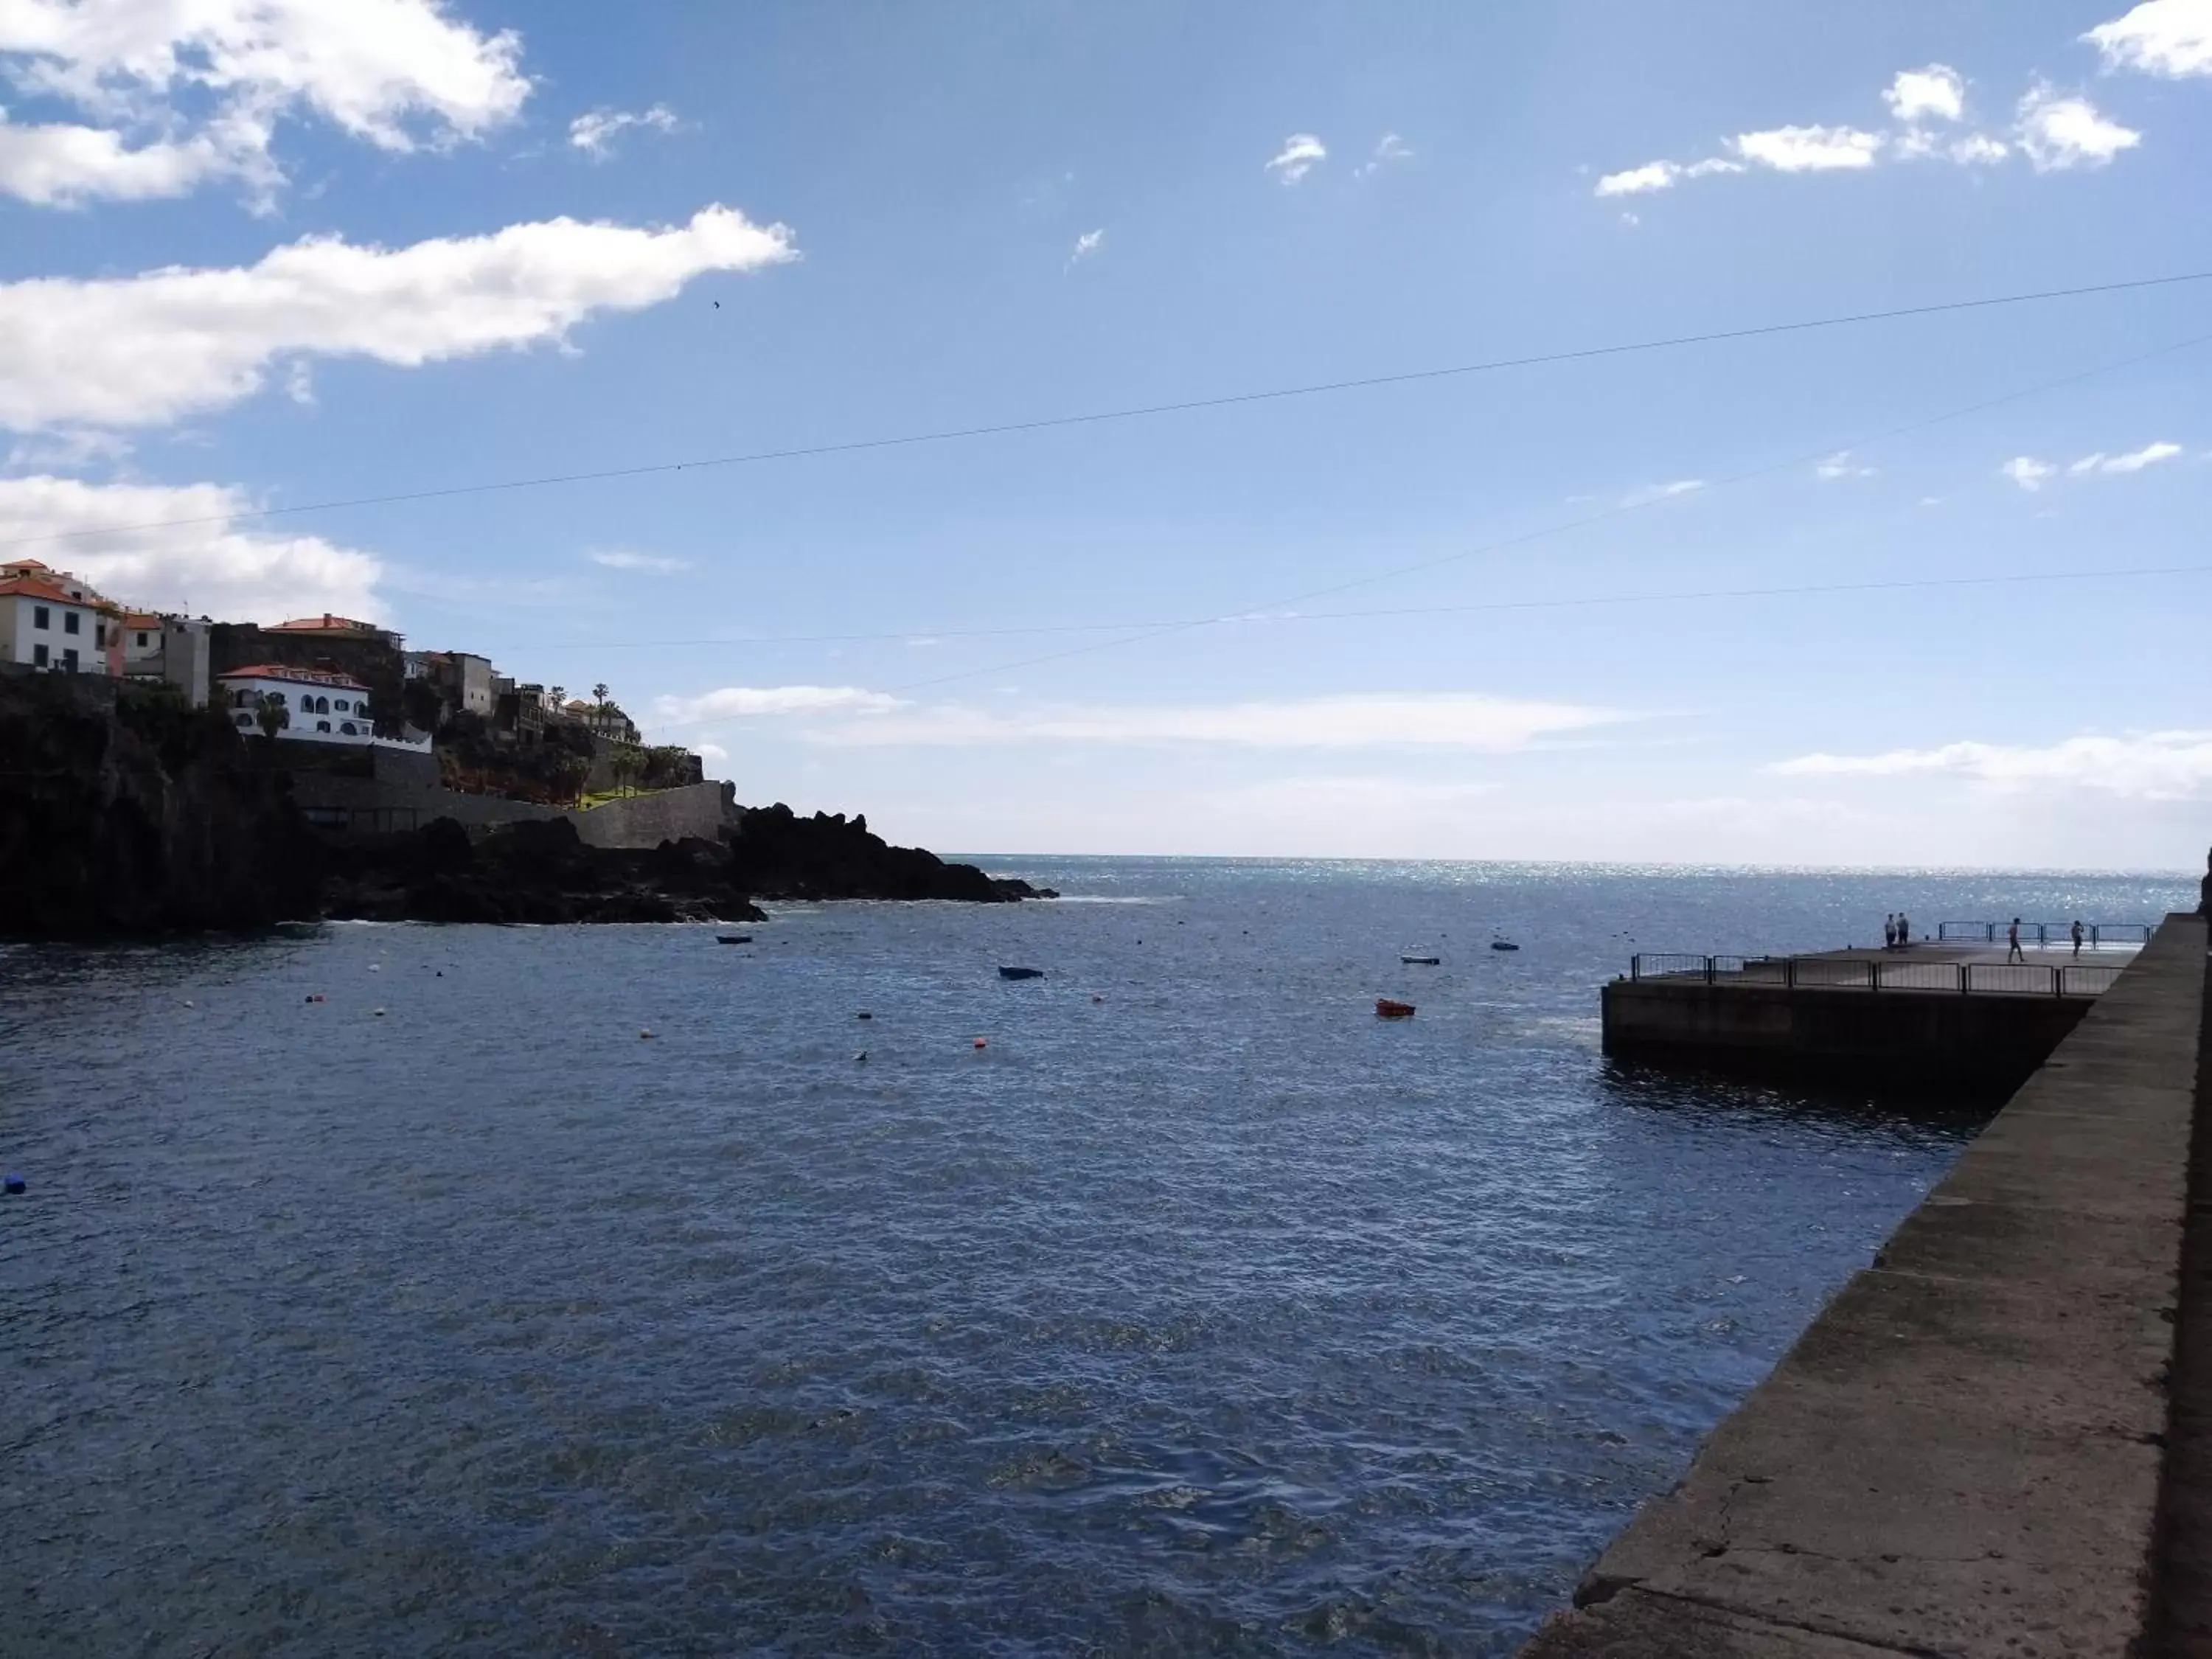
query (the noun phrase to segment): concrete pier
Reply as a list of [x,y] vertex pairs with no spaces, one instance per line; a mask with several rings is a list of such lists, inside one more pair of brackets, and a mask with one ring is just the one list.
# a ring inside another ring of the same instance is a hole
[[1826,952],[1790,958],[1638,957],[1632,975],[1606,985],[1601,994],[1603,1045],[1607,1054],[1633,1061],[1703,1068],[1790,1082],[1857,1084],[1996,1104],[2008,1098],[2051,1055],[2134,953],[2030,951],[2026,963],[2008,963],[2005,949],[1977,944]]
[[[1523,1659],[1871,1659],[1902,1655],[2014,1658],[2152,1651],[2150,1632],[2187,1621],[2170,1599],[2207,1587],[2208,1494],[2191,1486],[2212,1464],[2165,1466],[2167,1429],[2212,1426],[2211,1399],[2178,1412],[2170,1398],[2206,988],[2206,919],[2179,915],[2167,922],[1866,1268],[1846,1285],[1768,1378],[1713,1434],[1677,1488],[1645,1506],[1584,1578],[1575,1601],[1523,1650]],[[2183,1326],[2202,1331],[2212,1309],[2181,1308]]]

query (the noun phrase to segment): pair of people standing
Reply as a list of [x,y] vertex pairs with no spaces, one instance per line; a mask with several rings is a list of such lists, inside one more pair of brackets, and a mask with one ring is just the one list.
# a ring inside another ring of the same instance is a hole
[[1903,948],[1911,943],[1909,919],[1905,913],[1896,913],[1885,919],[1885,949]]

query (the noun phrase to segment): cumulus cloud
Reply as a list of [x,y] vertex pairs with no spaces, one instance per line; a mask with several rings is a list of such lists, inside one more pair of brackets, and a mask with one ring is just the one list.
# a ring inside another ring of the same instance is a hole
[[2081,736],[2040,747],[1963,741],[1928,749],[1904,749],[1860,756],[1814,753],[1779,763],[1768,769],[1781,775],[1869,777],[1942,776],[2008,791],[2054,787],[2094,790],[2148,801],[2202,799],[2212,787],[2212,732],[2180,730],[2117,737]]
[[674,228],[642,228],[563,219],[515,225],[486,236],[431,240],[394,250],[315,237],[277,247],[253,266],[217,269],[167,268],[125,278],[37,278],[0,285],[0,427],[24,432],[61,424],[120,428],[160,424],[252,397],[274,363],[315,356],[355,356],[406,367],[558,339],[595,312],[637,310],[670,299],[694,277],[712,271],[748,271],[797,258],[789,231],[716,204]]
[[904,706],[895,696],[857,687],[799,684],[772,687],[724,687],[692,697],[664,696],[656,700],[655,710],[662,723],[678,725],[704,724],[720,720],[797,715],[856,714],[879,715]]
[[1876,475],[1876,468],[1854,462],[1850,451],[1843,451],[1829,456],[1816,463],[1814,469],[1816,477],[1826,483],[1846,479],[1870,477]]
[[1007,712],[957,705],[886,710],[870,719],[824,725],[808,733],[813,741],[842,746],[971,746],[1042,742],[1128,745],[1205,745],[1281,750],[1341,750],[1393,747],[1508,752],[1628,718],[1617,711],[1576,705],[1459,693],[1382,693],[1197,705],[1049,705]]
[[376,587],[386,571],[378,557],[313,537],[242,529],[234,521],[258,505],[241,490],[212,483],[180,486],[107,483],[42,475],[0,480],[0,557],[33,557],[80,576],[119,603],[153,610],[185,611],[226,620],[272,621],[325,611],[374,618],[386,611]]
[[1079,234],[1067,258],[1066,264],[1070,267],[1094,255],[1103,247],[1107,234],[1103,228]]
[[2002,474],[2023,489],[2032,493],[2039,490],[2057,470],[2052,464],[2026,455],[2008,459],[2000,469]]
[[690,561],[677,557],[653,555],[627,549],[590,550],[586,556],[589,561],[605,568],[619,571],[656,574],[678,574],[690,571],[694,568]]
[[1682,479],[1639,488],[1630,491],[1622,499],[1622,506],[1638,507],[1701,492],[1705,489],[1705,482],[1700,479]]
[[1886,142],[1882,135],[1845,126],[1803,125],[1785,127],[1739,135],[1729,141],[1730,145],[1745,161],[1785,173],[1860,169],[1872,166]]
[[2015,132],[2021,148],[2038,173],[2097,167],[2108,164],[2118,155],[2141,143],[2141,134],[2104,118],[2085,97],[2063,95],[2046,84],[2038,83],[2021,100]]
[[1328,152],[1319,138],[1310,133],[1297,133],[1286,137],[1279,153],[1265,164],[1264,170],[1274,173],[1285,185],[1294,185],[1303,179],[1316,164],[1326,159]]
[[192,0],[189,5],[76,0],[9,0],[0,6],[0,74],[26,94],[68,104],[92,124],[15,126],[0,113],[0,190],[44,205],[184,194],[207,179],[232,175],[265,190],[282,179],[270,149],[279,120],[309,114],[389,152],[475,138],[514,118],[531,90],[518,66],[521,42],[512,31],[487,35],[450,16],[443,0]]
[[673,112],[665,105],[656,104],[642,112],[626,112],[610,109],[596,110],[574,118],[569,126],[569,144],[598,160],[611,155],[616,138],[625,131],[641,128],[665,133],[674,131],[679,124]]
[[2119,18],[2093,27],[2081,38],[2099,48],[2107,70],[2130,70],[2169,78],[2212,75],[2212,0],[2145,0]]
[[1895,120],[1911,125],[1931,118],[1948,122],[1962,120],[1965,111],[1965,82],[1957,71],[1942,64],[1932,64],[1921,70],[1899,71],[1883,96]]
[[[1987,131],[1959,129],[1969,119],[1965,79],[1948,65],[1935,64],[1897,73],[1881,95],[1896,124],[1886,131],[1846,125],[1795,125],[1738,134],[1724,141],[1729,155],[1686,164],[1664,158],[1599,177],[1595,193],[1602,198],[1665,191],[1688,179],[1765,169],[1788,174],[1868,169],[1887,161],[1947,161],[1968,168],[2001,164],[2018,150],[2039,173],[2101,166],[2141,142],[2141,135],[2106,118],[2081,96],[2063,94],[2039,81],[2019,102],[2011,131],[2001,137]],[[2212,0],[2190,0],[2211,9]]]

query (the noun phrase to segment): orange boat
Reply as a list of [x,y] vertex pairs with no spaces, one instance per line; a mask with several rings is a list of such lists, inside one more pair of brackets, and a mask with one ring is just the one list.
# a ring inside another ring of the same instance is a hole
[[1384,1018],[1406,1018],[1414,1015],[1416,1012],[1415,1005],[1387,998],[1380,998],[1376,1000],[1376,1011],[1377,1017]]

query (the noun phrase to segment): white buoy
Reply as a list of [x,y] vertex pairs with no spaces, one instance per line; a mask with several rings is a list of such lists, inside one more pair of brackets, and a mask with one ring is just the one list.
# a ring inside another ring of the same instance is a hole
[[382,1007],[379,1007],[373,1010],[374,1017],[381,1018],[386,1017],[386,1011]]

